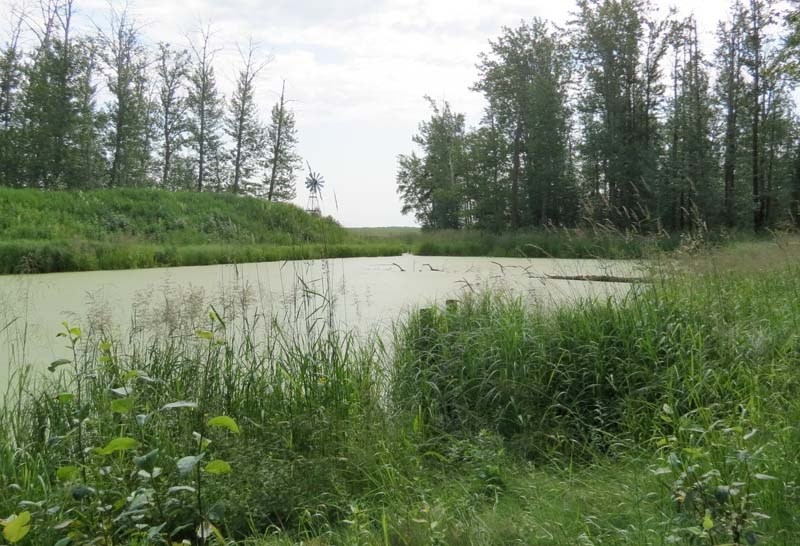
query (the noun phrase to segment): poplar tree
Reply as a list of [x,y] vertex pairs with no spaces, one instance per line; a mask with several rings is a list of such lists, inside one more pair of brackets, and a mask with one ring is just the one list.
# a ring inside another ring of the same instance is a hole
[[126,10],[118,12],[112,8],[109,30],[100,34],[102,55],[106,68],[107,86],[113,98],[108,108],[109,126],[107,137],[107,148],[111,161],[108,187],[118,187],[146,185],[151,131],[151,105],[145,70],[148,64],[145,48],[141,41],[140,32]]
[[571,57],[569,49],[543,19],[535,19],[529,24],[523,23],[515,29],[505,28],[500,38],[490,43],[491,51],[480,56],[480,79],[474,88],[484,92],[493,112],[497,112],[497,122],[512,143],[511,200],[511,227],[541,225],[563,221],[560,203],[563,199],[576,197],[570,191],[571,182],[567,174],[571,160],[568,144],[571,112],[567,106],[568,98],[567,86],[571,76]]
[[574,27],[577,33],[576,52],[582,68],[584,90],[580,97],[584,117],[591,123],[584,123],[584,140],[591,140],[599,159],[598,193],[605,201],[609,218],[620,228],[646,227],[654,205],[654,182],[658,176],[659,138],[660,126],[657,114],[663,98],[662,62],[666,53],[667,20],[654,18],[650,5],[643,0],[578,0],[578,18]]
[[296,150],[298,142],[297,130],[295,124],[295,115],[289,107],[285,95],[285,82],[284,80],[279,101],[272,107],[270,122],[267,127],[266,144],[267,155],[265,161],[265,185],[267,189],[267,201],[292,201],[296,196],[296,183],[297,173],[302,166],[302,161]]
[[186,181],[175,174],[174,166],[176,157],[180,158],[180,154],[186,143],[188,126],[185,88],[190,60],[187,50],[173,50],[168,43],[159,43],[158,48],[158,56],[156,60],[156,79],[158,87],[158,96],[157,115],[161,152],[159,160],[160,166],[160,183],[163,188],[182,188],[187,186]]
[[736,0],[731,7],[729,20],[718,25],[717,38],[720,45],[716,52],[718,74],[716,92],[716,96],[722,110],[724,130],[723,143],[723,178],[724,190],[723,203],[725,224],[731,229],[738,224],[737,190],[737,169],[739,154],[741,115],[744,97],[744,83],[742,71],[745,30],[744,9],[740,1]]
[[209,183],[215,184],[218,190],[223,181],[221,139],[220,134],[224,113],[224,104],[217,87],[213,61],[218,50],[211,48],[211,27],[207,26],[199,29],[199,40],[190,42],[194,62],[190,72],[187,105],[190,115],[189,128],[196,166],[196,191],[204,191]]
[[256,193],[252,179],[259,164],[258,159],[264,143],[264,132],[259,120],[255,99],[255,81],[264,64],[255,61],[256,50],[251,40],[247,53],[241,53],[243,66],[238,73],[235,89],[228,104],[228,114],[225,120],[225,132],[233,144],[228,154],[233,176],[230,189],[234,193]]
[[419,133],[413,137],[413,141],[418,145],[424,155],[419,158],[415,153],[399,156],[398,160],[400,168],[397,176],[398,192],[403,202],[403,214],[413,212],[424,228],[439,229],[457,229],[463,225],[463,188],[465,165],[465,120],[463,114],[453,112],[449,104],[446,100],[440,105],[429,97],[425,97],[432,110],[432,117],[427,121],[423,121],[419,127]]
[[20,39],[22,31],[23,18],[22,14],[12,13],[10,24],[11,29],[6,43],[0,51],[0,185],[18,185],[21,181],[21,167],[18,147],[21,135],[20,131],[18,109],[23,75],[22,56],[22,50],[20,46]]

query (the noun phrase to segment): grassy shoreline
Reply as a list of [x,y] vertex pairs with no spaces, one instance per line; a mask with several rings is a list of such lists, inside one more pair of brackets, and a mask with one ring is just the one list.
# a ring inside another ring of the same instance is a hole
[[636,259],[659,252],[673,250],[682,243],[679,237],[627,234],[604,230],[558,229],[496,234],[468,231],[425,232],[403,228],[345,229],[331,219],[312,216],[292,205],[226,194],[175,192],[147,189],[102,190],[66,192],[44,192],[28,189],[0,189],[0,274],[37,273],[124,269],[301,259],[388,256],[406,253],[435,256],[462,256]]
[[246,315],[235,325],[211,310],[207,325],[188,334],[111,340],[101,331],[66,328],[63,339],[77,348],[75,360],[57,363],[48,383],[25,383],[0,412],[0,487],[0,518],[26,513],[32,518],[25,544],[169,544],[207,534],[207,545],[229,541],[256,546],[299,544],[384,545],[611,544],[620,545],[793,544],[800,533],[800,493],[796,481],[800,464],[800,322],[800,271],[797,244],[789,246],[751,245],[693,257],[679,269],[619,302],[597,301],[545,312],[504,296],[488,294],[457,306],[418,313],[398,327],[391,351],[380,341],[321,330],[256,338]]

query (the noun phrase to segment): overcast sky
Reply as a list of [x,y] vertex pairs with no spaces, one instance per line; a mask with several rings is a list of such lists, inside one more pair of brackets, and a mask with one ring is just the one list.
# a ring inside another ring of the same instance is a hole
[[[465,112],[470,126],[478,122],[483,108],[483,97],[469,90],[478,75],[475,66],[478,54],[487,49],[488,40],[497,36],[501,28],[538,16],[565,25],[574,7],[573,1],[546,0],[130,0],[129,9],[141,24],[149,42],[162,40],[183,46],[186,34],[196,29],[200,21],[212,23],[214,45],[222,48],[217,65],[219,83],[226,95],[232,89],[238,57],[237,43],[245,45],[249,36],[261,45],[261,53],[272,58],[258,82],[262,115],[266,118],[284,80],[297,117],[301,154],[326,180],[323,209],[347,226],[414,225],[413,217],[402,215],[395,187],[396,155],[413,150],[411,139],[420,121],[430,115],[422,95],[428,94],[437,99],[447,99],[457,111]],[[727,14],[728,0],[654,0],[665,9],[673,5],[682,14],[695,13],[709,48],[716,22]],[[75,0],[82,24],[91,20],[103,25],[108,10],[106,0]],[[300,179],[298,186],[298,204],[304,207],[307,194]],[[12,0],[0,0],[0,13],[7,13]]]

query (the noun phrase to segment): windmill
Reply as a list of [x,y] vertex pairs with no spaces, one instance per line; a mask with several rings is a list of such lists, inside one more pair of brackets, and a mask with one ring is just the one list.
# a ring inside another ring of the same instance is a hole
[[321,192],[325,182],[323,177],[318,173],[314,173],[308,163],[309,173],[305,181],[306,188],[310,191],[306,210],[308,213],[320,216],[321,214],[321,203],[322,199]]

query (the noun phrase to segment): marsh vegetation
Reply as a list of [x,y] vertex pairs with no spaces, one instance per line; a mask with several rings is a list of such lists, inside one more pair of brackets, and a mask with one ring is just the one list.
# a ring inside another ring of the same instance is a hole
[[480,293],[449,306],[415,312],[396,325],[392,339],[347,335],[317,320],[301,331],[274,327],[270,336],[255,335],[260,317],[241,313],[229,319],[212,307],[204,309],[203,324],[181,334],[111,337],[101,328],[66,324],[60,339],[75,350],[71,358],[54,362],[45,377],[17,372],[0,418],[1,515],[18,517],[5,521],[6,541],[39,544],[152,544],[156,543],[329,544],[792,544],[799,531],[797,471],[800,446],[797,363],[800,352],[800,273],[796,240],[745,246],[680,259],[620,299],[595,298],[553,309],[536,307],[509,293]]

